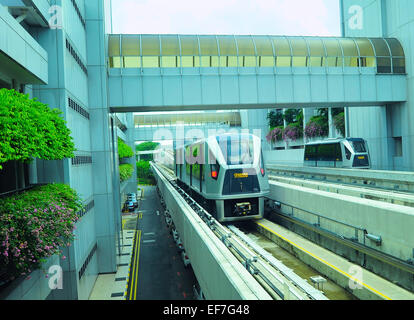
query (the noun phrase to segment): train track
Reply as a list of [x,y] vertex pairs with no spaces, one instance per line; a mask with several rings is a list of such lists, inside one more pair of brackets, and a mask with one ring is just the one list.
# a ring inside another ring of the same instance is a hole
[[379,187],[375,187],[367,185],[357,185],[349,183],[330,181],[325,181],[320,179],[294,176],[290,176],[286,174],[277,173],[269,169],[269,181],[276,181],[289,184],[318,190],[346,195],[394,204],[403,206],[414,207],[414,193],[391,190]]
[[264,250],[255,244],[234,225],[225,226],[220,223],[189,195],[183,189],[179,187],[175,181],[175,176],[173,171],[161,165],[156,165],[160,171],[170,182],[190,206],[210,228],[219,240],[223,242],[229,250],[275,300],[329,300],[323,293],[312,286],[305,280],[296,275],[294,272]]
[[409,194],[414,195],[414,174],[411,172],[385,171],[377,170],[332,168],[314,167],[293,167],[282,165],[267,165],[266,170],[273,175],[297,178],[313,181],[325,182],[339,184],[346,186],[354,186],[403,194]]

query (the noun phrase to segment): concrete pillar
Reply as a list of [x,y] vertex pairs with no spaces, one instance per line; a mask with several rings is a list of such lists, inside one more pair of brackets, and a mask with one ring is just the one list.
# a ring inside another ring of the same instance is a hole
[[335,138],[336,136],[336,128],[333,121],[332,110],[332,108],[328,108],[328,116],[329,134],[329,138]]
[[119,189],[119,166],[117,152],[117,138],[115,121],[109,112],[107,89],[105,26],[103,14],[97,14],[103,12],[103,0],[89,0],[85,1],[87,33],[86,38],[88,57],[89,104],[91,135],[91,150],[93,161],[93,182],[96,217],[95,222],[98,265],[98,273],[112,273],[116,272],[119,259],[120,239],[121,213]]

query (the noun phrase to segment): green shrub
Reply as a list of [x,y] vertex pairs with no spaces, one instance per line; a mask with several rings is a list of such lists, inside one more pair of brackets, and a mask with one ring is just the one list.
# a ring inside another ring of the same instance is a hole
[[137,165],[137,177],[141,179],[144,178],[149,178],[153,177],[153,175],[150,168],[150,164],[149,161],[142,160],[138,162],[137,161],[136,167]]
[[0,274],[6,275],[10,281],[22,275],[27,275],[32,271],[39,268],[43,260],[56,254],[62,254],[61,248],[69,246],[74,239],[73,231],[78,217],[77,213],[82,209],[82,203],[76,192],[67,185],[58,184],[42,186],[7,198],[0,199]]
[[134,170],[133,165],[129,164],[123,164],[119,166],[120,176],[120,181],[122,182],[128,179],[132,176]]
[[51,109],[46,105],[14,90],[0,89],[0,169],[2,169],[1,163],[9,161],[29,161],[34,158],[38,158],[46,160],[58,160],[75,157],[73,153],[75,150],[73,140],[70,136],[70,131],[66,126],[66,122],[60,117],[61,111],[57,109]]
[[119,159],[132,157],[134,154],[134,153],[131,147],[127,145],[127,144],[118,137],[118,151]]
[[336,128],[341,134],[344,138],[345,136],[345,119],[344,112],[342,112],[334,116],[333,120]]

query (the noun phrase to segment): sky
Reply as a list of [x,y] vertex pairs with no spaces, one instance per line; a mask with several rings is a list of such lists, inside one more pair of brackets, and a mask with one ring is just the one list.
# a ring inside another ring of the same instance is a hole
[[113,33],[132,34],[208,34],[263,35],[340,36],[340,23],[339,0],[205,0],[112,0],[112,17]]

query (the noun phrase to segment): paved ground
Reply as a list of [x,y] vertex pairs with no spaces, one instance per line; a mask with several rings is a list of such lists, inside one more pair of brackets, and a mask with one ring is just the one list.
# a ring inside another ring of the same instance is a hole
[[[197,281],[190,265],[186,269],[165,221],[164,211],[162,207],[155,186],[140,186],[143,190],[143,197],[140,202],[139,208],[133,213],[124,213],[122,219],[124,244],[122,260],[116,274],[99,275],[91,294],[90,300],[145,300],[194,300],[193,286]],[[126,297],[123,296],[126,289]]]
[[143,195],[138,212],[137,229],[134,246],[133,263],[130,270],[130,276],[128,288],[127,299],[138,300],[172,300],[193,299],[193,285],[197,282],[191,267],[185,268],[183,262],[168,228],[165,222],[164,210],[162,207],[155,187],[145,186],[140,186],[144,190]]

